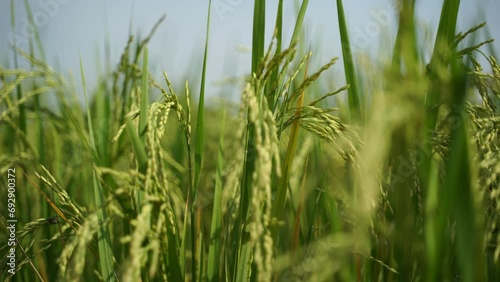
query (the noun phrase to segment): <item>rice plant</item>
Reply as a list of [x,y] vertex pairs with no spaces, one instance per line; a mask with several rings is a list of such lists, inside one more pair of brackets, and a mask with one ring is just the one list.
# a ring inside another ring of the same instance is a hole
[[[83,59],[77,81],[84,87],[85,105],[79,104],[76,82],[70,81],[47,65],[41,44],[35,35],[29,51],[14,48],[15,66],[0,65],[0,181],[7,184],[8,169],[16,168],[16,205],[18,209],[14,271],[9,265],[9,232],[0,232],[1,278],[5,281],[498,281],[500,277],[500,184],[500,108],[500,67],[490,40],[476,42],[474,36],[489,26],[481,22],[465,31],[456,30],[460,1],[444,0],[433,50],[423,50],[417,43],[418,26],[415,22],[415,1],[402,1],[392,59],[360,67],[361,62],[351,50],[349,29],[341,0],[336,1],[339,30],[334,34],[342,42],[342,69],[336,56],[317,69],[310,63],[315,54],[314,41],[308,47],[303,38],[308,1],[300,1],[291,42],[283,41],[283,1],[279,0],[277,11],[266,11],[266,0],[254,0],[251,69],[240,85],[241,101],[235,105],[227,101],[210,105],[205,99],[205,91],[211,5],[208,1],[208,18],[201,81],[170,81],[168,65],[160,82],[150,73],[148,44],[163,17],[144,40],[131,35],[113,72],[100,78],[98,90],[87,94]],[[317,84],[319,77],[329,78],[331,68],[343,70],[348,84],[332,87]],[[8,208],[2,204],[0,210],[2,231],[8,226]],[[41,102],[50,95],[57,97],[54,107],[46,108]],[[271,26],[265,20],[267,12],[276,13],[276,22]],[[271,42],[265,42],[265,30],[275,30]],[[27,69],[17,66],[17,58],[29,62]],[[201,85],[198,96],[191,92],[193,83]],[[8,189],[0,189],[0,199],[7,199]],[[422,54],[433,54],[428,62]]]

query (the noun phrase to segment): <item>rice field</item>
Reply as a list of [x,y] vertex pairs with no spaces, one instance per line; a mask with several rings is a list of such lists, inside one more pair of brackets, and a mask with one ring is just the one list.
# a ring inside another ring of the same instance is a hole
[[[238,82],[240,102],[222,101],[210,104],[205,96],[211,8],[209,8],[201,79],[194,81],[170,81],[167,68],[161,81],[151,75],[148,45],[162,19],[145,38],[131,35],[114,70],[100,78],[96,91],[87,91],[85,61],[80,58],[80,72],[72,80],[47,65],[38,36],[31,38],[28,50],[14,49],[17,59],[28,63],[28,67],[0,64],[0,252],[0,278],[4,281],[488,281],[500,281],[500,153],[500,69],[492,39],[478,40],[478,34],[487,34],[492,27],[478,19],[478,25],[466,30],[456,30],[460,0],[444,0],[432,48],[426,51],[418,42],[419,25],[415,22],[415,0],[401,1],[396,38],[389,61],[361,60],[352,51],[349,29],[341,0],[336,1],[342,52],[316,69],[311,63],[315,46],[301,39],[308,6],[308,0],[299,1],[292,41],[283,39],[283,0],[278,0],[278,10],[266,10],[266,0],[254,0],[251,74]],[[314,82],[336,68],[344,72],[347,83],[329,88]],[[272,41],[265,41],[265,30],[275,30]],[[265,22],[266,13],[276,14],[276,22]],[[48,97],[53,97],[54,107],[45,107]],[[83,106],[77,99],[81,93],[86,98]]]

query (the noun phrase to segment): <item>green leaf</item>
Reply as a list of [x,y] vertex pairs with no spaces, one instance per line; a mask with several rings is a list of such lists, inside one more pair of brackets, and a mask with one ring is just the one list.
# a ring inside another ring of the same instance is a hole
[[222,186],[223,182],[222,177],[224,162],[223,158],[224,140],[224,132],[226,116],[226,112],[224,110],[224,114],[221,129],[221,136],[220,138],[218,155],[216,176],[215,181],[215,190],[213,206],[209,245],[208,264],[208,277],[209,281],[219,281],[220,274],[219,271],[221,259],[220,244],[222,228],[221,226],[222,222],[222,209],[221,205],[222,201]]
[[349,86],[348,93],[348,97],[351,119],[357,120],[362,118],[362,114],[358,89],[358,84],[357,79],[351,47],[349,39],[348,30],[346,22],[342,0],[337,0],[337,8],[339,24],[341,42],[343,58],[344,62],[344,69],[345,73],[346,81]]
[[211,0],[209,2],[207,21],[206,26],[206,37],[204,55],[203,59],[202,74],[200,89],[200,93],[198,107],[197,124],[196,128],[195,151],[195,155],[194,188],[194,195],[196,195],[197,188],[199,184],[199,178],[201,171],[203,158],[204,134],[204,110],[205,92],[206,72],[208,52],[209,38],[210,24],[211,4]]
[[[92,169],[93,184],[94,190],[95,204],[98,208],[98,216],[101,226],[98,231],[99,263],[102,277],[107,281],[116,281],[115,272],[113,265],[113,256],[110,233],[107,225],[103,225],[107,218],[106,210],[104,204],[105,200],[103,191],[100,183],[97,177],[96,171]],[[96,148],[92,123],[92,119],[88,101],[82,58],[80,57],[80,67],[84,96],[86,103],[87,119],[89,132],[89,136],[91,149],[94,153],[94,158],[93,163],[98,163],[97,149]]]

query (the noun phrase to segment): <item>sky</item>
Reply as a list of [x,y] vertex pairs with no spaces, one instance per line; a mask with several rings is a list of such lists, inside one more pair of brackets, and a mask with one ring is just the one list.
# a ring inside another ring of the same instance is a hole
[[[36,0],[29,0],[49,64],[62,73],[72,73],[79,78],[79,59],[81,54],[90,90],[94,85],[107,60],[115,68],[126,44],[130,29],[133,34],[145,36],[162,15],[167,15],[149,45],[150,69],[158,78],[165,70],[174,82],[183,85],[183,81],[189,74],[198,77],[201,69],[206,27],[208,0],[203,0]],[[209,52],[207,71],[208,78],[207,93],[213,97],[222,97],[221,80],[249,74],[251,58],[250,50],[252,35],[253,0],[212,0]],[[388,50],[395,35],[396,14],[394,0],[343,0],[353,48],[356,52],[370,54],[374,56]],[[326,64],[332,57],[342,57],[335,0],[310,0],[304,28],[306,42],[310,42],[315,62]],[[11,29],[11,0],[0,0],[0,64],[12,66],[12,53],[9,46],[15,36],[19,48],[28,49],[27,15],[22,1],[15,1],[16,30]],[[484,20],[488,22],[493,38],[500,40],[500,21],[500,0],[461,0],[458,29],[464,31]],[[428,27],[428,36],[432,36],[437,26],[443,1],[419,0],[417,4],[417,20],[420,25]],[[289,42],[293,29],[299,1],[285,0],[284,17],[284,42]],[[271,39],[278,1],[268,1],[266,9],[267,43]],[[339,82],[343,82],[341,60],[340,64],[334,67],[339,75]],[[109,56],[104,55],[106,42],[111,46]],[[495,42],[495,50],[499,50],[500,42]],[[191,83],[199,86],[199,78]]]

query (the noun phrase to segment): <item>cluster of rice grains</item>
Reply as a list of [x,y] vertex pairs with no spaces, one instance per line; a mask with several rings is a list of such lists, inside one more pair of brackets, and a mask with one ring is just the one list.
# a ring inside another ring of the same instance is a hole
[[488,230],[485,240],[486,249],[493,252],[493,257],[496,262],[500,261],[500,232],[498,232],[500,225],[500,156],[499,152],[500,148],[500,104],[497,102],[500,101],[500,67],[494,57],[491,56],[487,58],[493,73],[488,73],[484,72],[482,66],[475,60],[473,60],[474,65],[473,74],[473,82],[477,89],[482,99],[482,106],[472,104],[468,102],[467,109],[470,120],[473,141],[477,151],[477,155],[475,159],[479,164],[479,168],[476,186],[477,191],[483,196],[486,203],[485,211],[486,217],[486,226]]

